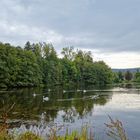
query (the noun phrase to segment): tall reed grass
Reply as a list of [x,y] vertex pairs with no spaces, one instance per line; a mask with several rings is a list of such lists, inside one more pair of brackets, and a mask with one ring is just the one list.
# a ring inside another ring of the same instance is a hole
[[[14,106],[13,104],[9,109],[4,111],[0,118],[3,120],[1,125],[0,126],[0,140],[95,140],[93,133],[93,131],[88,132],[88,126],[84,126],[81,128],[81,132],[74,130],[70,133],[69,134],[67,129],[66,134],[62,135],[58,135],[57,131],[62,128],[50,128],[50,130],[49,135],[45,138],[42,137],[34,133],[29,131],[30,132],[25,132],[21,134],[16,136],[13,134],[8,132],[9,128],[8,123],[7,125],[8,114]],[[105,127],[106,126],[108,130],[106,134],[113,140],[128,140],[125,130],[121,121],[117,120],[113,120],[109,115],[109,119],[110,121],[109,123],[105,123]],[[100,140],[102,139],[97,139]]]

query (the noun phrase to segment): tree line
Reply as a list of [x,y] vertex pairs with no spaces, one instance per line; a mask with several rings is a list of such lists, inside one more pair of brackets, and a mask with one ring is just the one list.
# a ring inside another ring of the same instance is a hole
[[128,70],[125,72],[120,72],[122,71],[116,72],[114,72],[114,77],[113,75],[114,79],[114,83],[130,82],[140,82],[140,72],[138,68],[137,72],[131,72]]
[[24,47],[25,48],[18,46],[13,46],[8,43],[0,43],[0,87],[17,87],[36,86],[41,85],[41,84],[49,86],[56,85],[63,85],[74,84],[84,86],[89,85],[87,84],[102,85],[111,84],[113,81],[113,73],[110,67],[105,64],[105,62],[101,61],[95,62],[97,61],[93,61],[92,53],[90,51],[86,52],[81,50],[76,50],[72,47],[69,47],[63,48],[61,53],[62,57],[58,57],[57,53],[52,44],[42,43],[35,43],[31,44],[30,42],[27,42]]

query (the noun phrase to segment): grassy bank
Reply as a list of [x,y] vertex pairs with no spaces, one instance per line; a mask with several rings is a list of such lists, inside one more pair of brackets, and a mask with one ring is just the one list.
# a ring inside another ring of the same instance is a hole
[[[94,135],[93,131],[87,131],[89,130],[87,126],[85,126],[81,128],[81,132],[74,130],[70,133],[68,133],[68,131],[64,134],[60,136],[61,135],[57,135],[57,129],[53,128],[51,130],[49,133],[49,135],[45,138],[42,137],[37,134],[34,133],[30,131],[15,135],[11,133],[8,132],[8,126],[5,121],[0,127],[0,140],[96,140],[95,136]],[[106,135],[109,137],[113,140],[128,140],[128,138],[127,137],[121,121],[117,120],[114,120],[110,117],[109,116],[110,121],[111,122],[107,124],[105,123],[106,128],[107,126],[107,130]],[[98,136],[98,140],[102,140],[104,139],[100,139]]]

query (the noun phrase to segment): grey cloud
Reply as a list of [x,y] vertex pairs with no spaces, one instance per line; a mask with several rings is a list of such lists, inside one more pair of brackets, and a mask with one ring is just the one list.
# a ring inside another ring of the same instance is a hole
[[131,51],[136,52],[140,52],[140,44],[139,40],[140,32],[140,14],[139,16],[140,8],[139,10],[140,0],[119,0],[115,1],[109,0],[50,0],[6,0],[1,0],[0,9],[0,32],[3,34],[0,34],[0,40],[13,43],[22,45],[28,40],[37,42],[38,41],[45,41],[52,42],[57,49],[61,49],[59,48],[70,45],[80,48],[84,48],[95,49],[102,51],[113,52]]

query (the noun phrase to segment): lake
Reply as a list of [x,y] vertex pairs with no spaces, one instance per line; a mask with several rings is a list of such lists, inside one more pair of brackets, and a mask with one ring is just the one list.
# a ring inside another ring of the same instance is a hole
[[[129,139],[138,140],[140,139],[140,85],[123,85],[119,86],[100,89],[98,88],[87,88],[86,90],[74,89],[63,89],[58,87],[51,89],[33,88],[27,89],[14,89],[6,91],[0,91],[0,113],[1,115],[6,111],[14,104],[15,104],[8,114],[7,122],[8,122],[10,128],[9,129],[10,132],[16,131],[18,134],[22,131],[26,131],[26,129],[35,131],[39,131],[44,136],[45,136],[50,127],[57,127],[59,129],[58,133],[61,134],[65,133],[67,128],[70,133],[73,130],[81,131],[81,126],[88,125],[91,131],[92,129],[96,139],[100,139],[109,140],[108,136],[106,136],[107,129],[104,123],[110,122],[109,121],[108,115],[114,119],[118,119],[122,122],[125,129],[129,138]],[[2,124],[2,119],[0,121]]]

